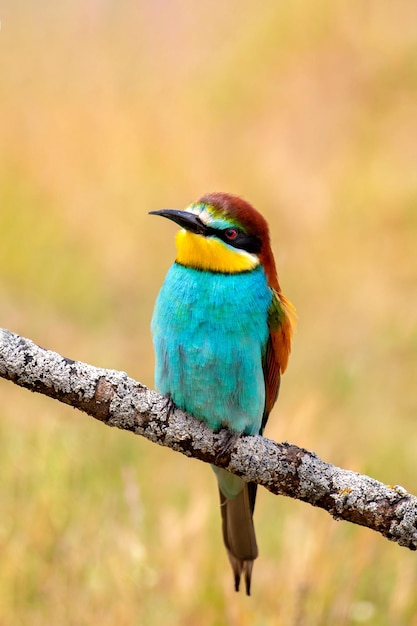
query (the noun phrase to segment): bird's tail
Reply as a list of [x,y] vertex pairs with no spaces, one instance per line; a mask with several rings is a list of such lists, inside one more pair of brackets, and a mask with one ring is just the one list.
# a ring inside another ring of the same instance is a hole
[[234,574],[235,591],[239,591],[241,576],[244,576],[246,592],[250,596],[251,580],[253,564],[258,555],[258,551],[253,520],[253,513],[255,502],[257,485],[253,483],[245,483],[242,480],[243,488],[233,499],[226,498],[219,487],[222,522],[223,539]]

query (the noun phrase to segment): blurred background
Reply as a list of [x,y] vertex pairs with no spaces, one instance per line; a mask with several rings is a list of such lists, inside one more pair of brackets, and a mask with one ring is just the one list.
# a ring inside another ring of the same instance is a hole
[[[153,383],[153,354],[149,326],[155,297],[174,255],[174,224],[147,216],[149,210],[185,206],[211,190],[239,193],[265,214],[269,222],[283,291],[296,304],[299,320],[290,363],[266,435],[314,450],[325,460],[417,492],[417,4],[412,2],[306,0],[290,2],[235,0],[205,3],[188,0],[62,0],[58,3],[4,0],[0,10],[0,325],[74,359],[123,370],[151,387]],[[417,556],[368,530],[333,520],[323,511],[260,491],[255,516],[261,556],[255,564],[251,599],[232,591],[232,576],[222,544],[216,485],[208,467],[126,433],[115,431],[71,409],[0,380],[0,625],[175,625],[417,625]]]

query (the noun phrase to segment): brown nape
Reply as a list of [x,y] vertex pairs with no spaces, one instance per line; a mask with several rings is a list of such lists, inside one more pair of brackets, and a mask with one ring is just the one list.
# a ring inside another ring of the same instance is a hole
[[266,221],[262,214],[258,211],[249,203],[242,198],[231,194],[220,192],[206,193],[198,201],[217,208],[227,216],[239,223],[244,229],[249,234],[257,236],[262,242],[262,249],[259,257],[267,276],[269,285],[279,293],[280,289],[275,262],[270,245],[269,229]]

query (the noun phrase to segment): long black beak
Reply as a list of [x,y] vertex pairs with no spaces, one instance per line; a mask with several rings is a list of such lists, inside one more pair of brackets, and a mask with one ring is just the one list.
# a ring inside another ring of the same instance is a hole
[[149,212],[150,215],[158,215],[170,219],[183,228],[193,233],[203,235],[206,233],[207,228],[197,215],[185,211],[173,209],[163,209]]

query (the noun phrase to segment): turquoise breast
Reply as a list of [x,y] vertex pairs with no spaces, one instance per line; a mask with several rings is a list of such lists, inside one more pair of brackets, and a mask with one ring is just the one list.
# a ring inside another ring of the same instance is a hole
[[249,272],[226,274],[197,270],[175,263],[169,270],[156,302],[152,323],[152,328],[156,359],[155,384],[161,394],[170,394],[176,405],[205,421],[214,431],[226,426],[237,432],[255,434],[260,430],[265,400],[265,387],[262,363],[269,332],[267,322],[272,293],[261,265]]

